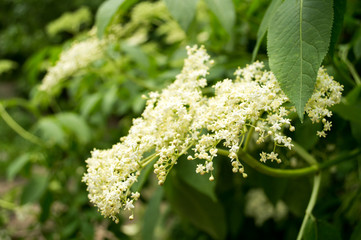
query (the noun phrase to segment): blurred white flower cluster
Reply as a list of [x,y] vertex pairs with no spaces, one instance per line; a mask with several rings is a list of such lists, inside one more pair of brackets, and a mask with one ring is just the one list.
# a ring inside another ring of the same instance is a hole
[[277,221],[284,219],[287,215],[288,211],[286,204],[282,201],[278,201],[276,205],[273,205],[268,199],[266,195],[262,189],[258,188],[256,189],[252,189],[248,192],[246,196],[245,213],[248,216],[253,217],[257,226],[262,226],[265,221],[272,218]]
[[[113,44],[123,39],[124,43],[132,46],[144,44],[148,41],[151,30],[155,25],[159,26],[156,31],[157,35],[164,37],[167,44],[173,44],[182,41],[185,37],[185,33],[169,14],[164,2],[161,1],[153,3],[149,2],[144,2],[136,5],[131,12],[131,18],[129,22],[125,24],[114,24],[109,26],[107,35],[101,40],[96,36],[96,28],[91,29],[87,34],[87,39],[74,41],[69,48],[63,51],[55,65],[49,68],[39,88],[42,91],[50,93],[54,87],[58,86],[60,82],[72,76],[85,68],[95,61],[103,58],[107,54],[105,49],[109,44]],[[48,31],[52,31],[54,35],[60,26],[62,31],[63,27],[67,28],[69,24],[64,25],[64,21],[69,21],[69,14],[54,23],[56,25],[51,25]],[[83,9],[76,13],[80,20],[84,20],[82,16],[85,14]],[[155,46],[150,47],[154,48]]]
[[[207,84],[206,76],[210,67],[213,63],[203,47],[187,47],[188,57],[180,74],[176,78],[175,82],[161,92],[150,92],[145,109],[141,117],[134,120],[128,135],[123,138],[109,150],[93,150],[91,158],[87,159],[88,170],[83,179],[87,183],[90,201],[98,206],[102,214],[117,220],[116,216],[121,209],[130,210],[134,208],[133,202],[139,198],[139,193],[129,190],[144,166],[158,158],[154,165],[154,172],[157,176],[159,185],[163,184],[170,169],[174,166],[181,155],[188,154],[188,161],[196,158],[204,160],[204,164],[199,164],[195,170],[199,174],[211,173],[209,180],[213,180],[213,158],[217,156],[218,146],[222,145],[228,149],[233,172],[240,172],[245,178],[247,176],[237,154],[244,143],[245,136],[253,129],[257,135],[257,143],[261,143],[268,139],[274,142],[274,150],[270,153],[262,152],[260,160],[264,162],[268,160],[281,162],[275,149],[280,146],[292,149],[291,138],[283,134],[283,129],[287,128],[291,131],[295,131],[295,127],[291,124],[290,113],[296,110],[289,104],[287,96],[283,93],[273,73],[269,71],[263,70],[263,63],[257,62],[235,72],[236,77],[234,81],[227,79],[219,82],[214,86],[215,92],[214,97],[208,97],[202,94],[202,90]],[[321,68],[317,79],[316,90],[306,107],[306,111],[314,122],[321,121],[325,124],[324,131],[329,130],[330,124],[324,117],[332,114],[326,108],[340,101],[341,97],[342,86],[336,82]],[[190,148],[193,153],[187,153]]]
[[103,51],[102,49],[103,41],[95,37],[92,37],[80,42],[74,42],[70,47],[70,48],[62,52],[59,59],[55,65],[49,68],[47,73],[44,78],[39,88],[42,91],[48,92],[57,85],[58,85],[60,81],[69,77],[76,73],[78,71],[86,67],[91,63],[103,56]]

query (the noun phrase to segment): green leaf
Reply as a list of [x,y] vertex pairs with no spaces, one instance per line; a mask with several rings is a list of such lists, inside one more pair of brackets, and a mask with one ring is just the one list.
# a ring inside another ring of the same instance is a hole
[[85,120],[80,116],[74,113],[69,112],[67,113],[60,113],[56,115],[56,118],[64,128],[68,130],[74,134],[80,143],[85,144],[89,141],[91,136],[91,132],[89,127]]
[[114,106],[114,105],[118,99],[117,92],[118,92],[118,88],[115,86],[111,86],[107,91],[102,101],[102,110],[106,115],[110,114]]
[[36,176],[32,178],[31,178],[29,182],[27,183],[23,189],[22,195],[21,198],[21,204],[25,204],[30,202],[34,202],[40,199],[41,195],[42,196],[46,189],[48,182],[48,178],[45,176]]
[[353,121],[358,123],[361,124],[361,106],[357,104],[352,105],[344,104],[346,103],[341,103],[336,105],[331,108],[332,111],[337,113],[342,118],[346,120]]
[[333,0],[333,4],[334,14],[333,13],[334,19],[332,28],[331,39],[330,43],[329,52],[330,56],[333,56],[334,48],[339,38],[342,28],[344,17],[346,9],[346,1],[344,0]]
[[310,196],[312,188],[310,182],[308,178],[301,178],[299,179],[289,179],[287,185],[285,192],[282,197],[283,200],[286,204],[290,211],[291,212],[295,215],[299,217],[300,217],[304,216],[305,210],[309,201]]
[[317,240],[317,227],[316,220],[313,216],[309,216],[311,217],[308,217],[305,228],[303,234],[302,239],[307,240]]
[[209,176],[211,175],[203,175],[203,176],[195,172],[196,166],[202,162],[203,161],[196,159],[191,161],[187,160],[184,156],[181,160],[180,158],[176,166],[176,170],[180,178],[185,182],[195,189],[209,197],[215,202],[217,201],[217,198],[215,194],[215,187],[216,185],[214,181],[213,182],[209,181]]
[[97,34],[99,38],[102,38],[105,32],[107,27],[110,23],[112,19],[117,12],[118,10],[124,2],[124,0],[107,0],[101,4],[96,14],[95,24],[97,28]]
[[208,197],[196,190],[180,179],[174,174],[169,174],[164,186],[166,191],[166,196],[173,208],[179,215],[207,233],[214,239],[224,239],[226,235],[227,229],[225,214],[222,205],[214,202]]
[[356,104],[356,102],[360,99],[361,101],[361,86],[357,86],[351,90],[343,100],[345,101],[345,104],[352,105]]
[[136,98],[133,99],[132,108],[133,111],[138,114],[142,114],[140,113],[144,110],[145,104],[145,100],[143,99],[141,94],[138,95],[134,97]]
[[141,67],[145,69],[148,69],[150,65],[150,63],[148,55],[138,46],[133,46],[129,44],[124,43],[121,48],[126,54],[128,56],[133,60]]
[[349,122],[351,123],[351,131],[353,136],[360,145],[361,145],[361,124],[358,122],[353,121]]
[[302,239],[307,240],[342,240],[341,235],[339,230],[335,227],[327,222],[322,220],[318,220],[312,215],[308,217],[305,228],[303,234]]
[[260,26],[257,33],[257,41],[252,54],[252,62],[254,62],[256,58],[259,48],[266,33],[268,29],[270,20],[273,16],[280,5],[282,1],[283,0],[273,0],[268,7],[264,16],[262,19]]
[[142,239],[147,240],[151,240],[155,239],[154,236],[154,232],[156,227],[159,220],[160,212],[160,207],[161,201],[163,197],[163,188],[159,186],[158,187],[154,194],[149,202],[144,215],[143,221],[144,221],[142,233]]
[[138,178],[137,182],[136,182],[132,185],[131,190],[133,192],[140,192],[143,186],[148,178],[149,174],[152,172],[154,161],[150,163],[145,167],[143,168],[139,177]]
[[270,67],[280,84],[282,89],[296,108],[298,115],[302,122],[303,118],[305,105],[311,96],[313,92],[317,76],[318,70],[327,52],[330,41],[333,18],[333,14],[332,1],[326,0],[285,0],[279,7],[274,15],[271,19],[268,31],[268,42],[267,42]]
[[40,222],[43,223],[48,219],[51,213],[51,207],[54,200],[53,194],[52,191],[48,190],[44,193],[44,195],[39,202],[39,203],[41,207],[41,213],[39,217]]
[[285,181],[285,179],[271,177],[263,174],[259,174],[259,180],[262,187],[266,195],[270,201],[275,207],[281,198],[286,190],[288,181]]
[[65,133],[60,125],[55,119],[50,117],[45,117],[47,118],[43,118],[37,123],[36,128],[40,131],[42,139],[46,142],[52,144],[58,144],[64,146],[66,143]]
[[311,150],[317,143],[320,139],[316,134],[317,132],[322,130],[322,126],[321,123],[312,123],[312,122],[308,116],[306,116],[303,122],[304,123],[296,122],[295,125],[297,131],[295,131],[295,136],[294,140],[298,143],[306,150]]
[[28,153],[24,153],[26,154],[23,154],[18,157],[8,166],[7,171],[7,179],[9,180],[13,180],[14,178],[21,169],[28,163],[30,159],[30,154]]
[[101,100],[101,94],[97,93],[90,95],[85,98],[84,99],[82,103],[80,108],[81,114],[83,117],[87,117],[89,115],[93,112],[94,112],[98,105],[100,104]]
[[167,7],[169,11],[172,16],[186,32],[195,15],[197,6],[198,0],[181,0],[183,1],[175,0],[164,0]]
[[360,31],[359,35],[356,40],[353,47],[353,51],[356,58],[357,59],[359,59],[361,56],[361,33]]
[[325,221],[321,220],[318,220],[317,223],[317,239],[320,240],[339,240],[343,239],[341,237],[340,231],[334,226]]
[[357,240],[361,239],[361,220],[360,220],[355,228],[352,233],[350,240]]
[[232,0],[205,0],[206,3],[210,9],[216,16],[225,30],[227,31],[229,35],[232,35],[235,22],[236,18],[234,5]]

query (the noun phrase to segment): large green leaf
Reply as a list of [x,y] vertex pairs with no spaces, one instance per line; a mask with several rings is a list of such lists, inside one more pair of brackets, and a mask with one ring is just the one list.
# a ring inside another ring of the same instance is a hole
[[265,36],[269,26],[270,19],[271,19],[282,2],[282,0],[273,0],[268,7],[260,25],[257,34],[257,41],[252,54],[252,62],[254,62],[256,58],[258,51],[264,37]]
[[236,18],[234,5],[232,0],[205,0],[206,3],[211,10],[216,16],[225,30],[229,33],[228,34],[232,35],[235,22]]
[[218,203],[213,202],[210,198],[191,187],[174,174],[170,174],[165,183],[166,196],[175,211],[184,218],[210,235],[214,239],[225,239],[227,225],[226,224],[225,214],[222,206]]
[[327,0],[285,0],[279,7],[274,15],[271,19],[268,31],[268,50],[270,67],[280,84],[282,89],[294,105],[301,120],[303,120],[304,110],[305,105],[311,96],[313,92],[317,76],[318,70],[327,52],[330,41],[333,18],[333,10],[332,5],[333,1]]
[[197,6],[198,0],[180,0],[182,1],[176,0],[164,0],[168,9],[172,16],[179,24],[184,30],[187,30],[189,25],[192,21],[195,15]]

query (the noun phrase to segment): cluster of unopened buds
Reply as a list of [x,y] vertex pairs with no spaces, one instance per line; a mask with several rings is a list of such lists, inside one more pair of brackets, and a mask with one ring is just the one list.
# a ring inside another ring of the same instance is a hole
[[[213,159],[217,156],[219,148],[227,149],[233,172],[240,172],[243,177],[248,177],[238,156],[239,150],[250,141],[252,135],[257,138],[258,144],[268,141],[273,142],[274,147],[272,152],[261,152],[260,161],[264,162],[268,160],[280,163],[281,159],[275,151],[277,147],[293,148],[292,139],[284,134],[284,129],[296,131],[289,116],[291,112],[295,112],[295,108],[290,105],[288,97],[282,91],[273,73],[264,69],[263,63],[256,62],[243,68],[239,68],[235,73],[235,80],[227,79],[220,81],[214,85],[214,96],[208,97],[202,93],[202,89],[208,84],[206,78],[209,68],[213,63],[203,47],[187,47],[188,58],[185,60],[183,69],[174,82],[161,92],[152,92],[148,95],[145,109],[141,117],[133,120],[133,124],[127,136],[123,137],[121,141],[108,150],[94,150],[91,157],[86,160],[88,168],[83,180],[87,185],[90,201],[98,207],[103,215],[118,221],[117,215],[123,210],[131,210],[131,220],[133,216],[134,203],[139,197],[139,192],[132,192],[131,187],[144,167],[152,163],[160,185],[164,183],[169,172],[176,163],[181,155],[188,155],[187,159],[191,161],[195,159],[205,160],[203,164],[198,164],[195,171],[200,174],[210,174],[209,180],[215,180],[212,172],[214,168]],[[324,69],[320,67],[314,93],[305,107],[305,111],[313,122],[322,122],[324,127],[317,135],[324,137],[331,126],[331,122],[325,119],[333,114],[327,109],[340,101],[343,87],[329,76]]]

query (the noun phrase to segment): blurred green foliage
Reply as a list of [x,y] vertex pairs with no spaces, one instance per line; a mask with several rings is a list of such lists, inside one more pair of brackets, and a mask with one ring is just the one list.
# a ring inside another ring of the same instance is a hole
[[[265,41],[259,41],[258,29],[269,4],[267,0],[241,1],[199,0],[196,5],[178,6],[170,4],[175,1],[124,1],[111,17],[104,19],[101,36],[109,38],[103,49],[103,56],[60,82],[51,94],[39,91],[39,86],[49,67],[54,66],[61,55],[75,43],[97,37],[90,29],[102,0],[80,1],[1,0],[0,5],[0,59],[9,59],[0,61],[0,103],[18,126],[11,125],[4,118],[0,118],[0,239],[264,239],[295,239],[312,189],[311,179],[307,177],[292,180],[270,178],[247,168],[248,179],[232,174],[228,160],[220,158],[216,162],[215,182],[212,183],[191,171],[195,162],[185,161],[176,166],[162,189],[158,187],[149,167],[138,184],[144,187],[134,222],[129,223],[125,216],[118,225],[102,217],[88,201],[86,187],[81,181],[85,168],[85,161],[93,148],[109,148],[128,132],[133,118],[139,116],[144,107],[143,94],[161,89],[173,81],[182,67],[186,45],[204,44],[217,63],[210,73],[209,85],[233,75],[235,68],[250,63],[254,46],[259,45],[258,59],[268,64]],[[314,137],[318,126],[305,119],[303,124],[297,122],[296,127],[301,130],[290,135],[321,162],[361,146],[361,88],[358,82],[361,66],[361,2],[356,0],[349,0],[335,40],[323,64],[345,88],[343,102],[334,107],[333,128],[326,140]],[[361,159],[343,163],[325,172],[320,194],[307,235],[319,239],[361,239]],[[245,215],[246,194],[253,188],[262,188],[272,205],[282,200],[288,207],[287,217],[278,221],[269,218],[259,227],[253,217]],[[287,166],[304,166],[294,152],[281,152]],[[177,15],[177,8],[187,12],[189,8],[197,8],[194,16]],[[23,138],[28,133],[35,137],[35,142]],[[251,141],[251,154],[259,154]],[[344,1],[334,0],[334,5],[338,6]]]

